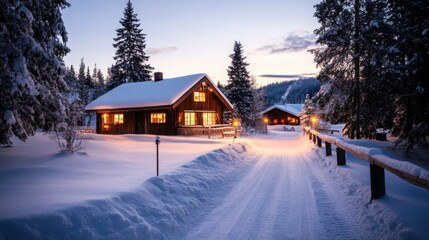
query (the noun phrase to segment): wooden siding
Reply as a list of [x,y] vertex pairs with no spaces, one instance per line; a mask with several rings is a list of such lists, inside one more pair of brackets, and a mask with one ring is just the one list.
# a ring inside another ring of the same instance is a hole
[[[223,114],[223,110],[230,110],[226,108],[226,107],[213,90],[211,91],[212,87],[207,85],[204,88],[202,84],[198,84],[200,85],[193,91],[189,93],[187,97],[183,99],[176,109],[177,117],[176,115],[177,125],[181,126],[185,125],[184,112],[191,111],[196,112],[196,125],[203,125],[202,114],[204,112],[216,112],[216,124],[222,124]],[[200,92],[205,92],[205,102],[194,102],[194,91]]]
[[[116,111],[114,112],[101,112],[97,113],[97,128],[96,132],[98,133],[105,134],[119,134],[134,133],[135,131],[135,112]],[[103,116],[104,114],[108,114],[110,116],[114,114],[123,114],[123,117],[124,123],[120,124],[121,123],[114,124],[116,123],[103,123]]]
[[[145,134],[168,135],[175,135],[175,125],[174,121],[175,119],[173,111],[171,108],[160,108],[162,109],[157,109],[145,110],[139,111],[137,115],[136,122],[143,125],[137,127],[137,129],[142,129],[143,131],[135,132],[141,135],[141,133]],[[155,113],[165,113],[165,123],[151,123],[151,114]]]
[[[269,125],[285,124],[286,125],[298,125],[300,124],[300,120],[299,117],[296,116],[278,109],[276,108],[273,109],[269,111],[264,114],[264,117],[267,117],[269,120]],[[295,120],[295,122],[291,122],[293,121],[294,118]],[[277,119],[277,123],[276,121]]]

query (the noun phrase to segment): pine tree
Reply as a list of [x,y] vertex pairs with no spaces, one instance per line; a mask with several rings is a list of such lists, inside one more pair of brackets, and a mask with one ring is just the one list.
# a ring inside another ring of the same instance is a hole
[[321,117],[331,122],[345,122],[347,128],[343,132],[354,133],[354,128],[356,120],[355,102],[356,90],[356,86],[354,82],[355,69],[352,61],[356,57],[353,42],[354,31],[353,14],[353,0],[324,0],[315,6],[316,10],[315,15],[321,26],[313,32],[318,36],[317,43],[326,47],[310,50],[315,55],[314,60],[321,69],[318,77],[322,82],[328,82],[328,86],[325,86],[325,90],[320,98],[326,100],[320,103],[321,111]]
[[388,2],[389,16],[388,20],[394,24],[394,30],[396,42],[391,48],[390,57],[393,63],[395,63],[395,68],[392,72],[392,86],[395,90],[395,112],[394,125],[392,131],[393,134],[408,142],[408,148],[412,148],[412,146],[419,136],[424,136],[429,135],[429,54],[427,50],[429,47],[429,4],[427,0],[404,1],[398,1],[390,0]]
[[87,101],[88,97],[88,90],[86,84],[86,78],[85,71],[86,65],[85,67],[84,59],[82,58],[80,63],[77,78],[79,98],[84,105]]
[[361,118],[361,122],[362,136],[366,138],[374,138],[377,127],[391,127],[393,108],[392,90],[389,86],[389,74],[392,70],[392,63],[389,62],[388,57],[389,50],[392,45],[392,39],[394,39],[392,32],[392,28],[385,16],[386,14],[385,10],[387,7],[385,1],[367,1],[362,3],[362,20],[361,37],[366,44],[362,47],[360,55],[361,61]]
[[317,111],[316,105],[309,94],[308,93],[305,97],[305,100],[302,112],[300,117],[301,125],[305,126],[310,127],[312,126],[311,119],[312,116],[316,115],[316,109]]
[[67,68],[65,77],[64,78],[65,81],[68,87],[67,94],[68,95],[73,95],[78,93],[78,83],[76,73],[74,68],[72,64],[70,67],[71,68]]
[[257,132],[264,132],[265,130],[261,112],[265,109],[265,92],[263,88],[258,87],[256,78],[253,75],[251,78],[252,95],[252,99],[250,111],[250,119],[249,128],[252,129]]
[[235,113],[237,117],[241,119],[242,123],[245,127],[250,126],[252,119],[251,112],[251,108],[253,100],[253,94],[250,79],[249,73],[246,68],[249,64],[245,62],[245,58],[243,55],[243,48],[241,43],[236,41],[234,45],[234,53],[229,56],[232,60],[231,64],[227,70],[228,76],[229,78],[227,88],[228,94],[228,98],[235,107]]
[[68,89],[63,79],[66,71],[62,58],[70,51],[66,46],[67,34],[62,18],[61,10],[69,6],[66,0],[45,0],[23,1],[5,0],[1,3],[0,12],[0,119],[0,144],[10,145],[12,136],[16,136],[21,140],[25,141],[29,136],[34,135],[36,129],[40,128],[46,131],[50,130],[60,117],[65,114],[64,98],[61,93]]
[[153,69],[147,62],[149,58],[144,51],[146,46],[145,39],[146,34],[143,34],[140,28],[140,24],[131,2],[132,1],[128,1],[125,9],[124,10],[124,16],[120,21],[122,27],[116,30],[117,37],[113,39],[116,42],[112,45],[117,49],[114,57],[115,63],[111,70],[112,78],[109,84],[108,88],[111,89],[123,83],[131,82],[150,81],[151,79],[151,73]]

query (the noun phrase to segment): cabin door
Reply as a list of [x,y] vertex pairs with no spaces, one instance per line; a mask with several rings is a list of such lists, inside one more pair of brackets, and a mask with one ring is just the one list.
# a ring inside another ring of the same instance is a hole
[[136,125],[135,130],[136,128],[136,134],[144,134],[144,115],[142,111],[138,111],[140,112],[136,112],[135,117],[136,122],[135,120]]

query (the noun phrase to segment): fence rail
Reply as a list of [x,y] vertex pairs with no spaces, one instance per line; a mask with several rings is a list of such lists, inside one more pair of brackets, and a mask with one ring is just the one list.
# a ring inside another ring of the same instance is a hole
[[371,199],[377,199],[385,195],[385,181],[384,170],[387,170],[408,182],[417,186],[427,189],[429,189],[429,180],[406,171],[402,168],[397,167],[387,163],[386,157],[382,154],[381,150],[377,148],[370,148],[353,145],[329,135],[318,132],[307,127],[303,130],[315,144],[317,143],[318,147],[322,147],[322,140],[325,142],[326,156],[330,156],[332,153],[331,144],[335,144],[337,147],[337,165],[346,165],[346,151],[362,159],[367,160],[370,164],[371,197]]

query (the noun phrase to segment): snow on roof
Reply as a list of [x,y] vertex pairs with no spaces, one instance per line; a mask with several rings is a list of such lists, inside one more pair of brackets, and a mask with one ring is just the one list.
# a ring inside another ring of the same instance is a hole
[[283,105],[274,105],[263,111],[262,114],[264,114],[269,111],[270,111],[275,108],[276,108],[283,111],[291,114],[295,116],[298,116],[302,110],[303,106],[303,104],[287,104]]
[[[151,81],[122,84],[96,99],[85,107],[85,110],[96,110],[115,109],[132,108],[151,107],[172,105],[193,86],[204,77],[211,81],[209,77],[206,74],[201,73],[162,80],[160,81]],[[212,85],[216,87],[216,86],[212,81]],[[217,89],[221,95],[222,93]]]

